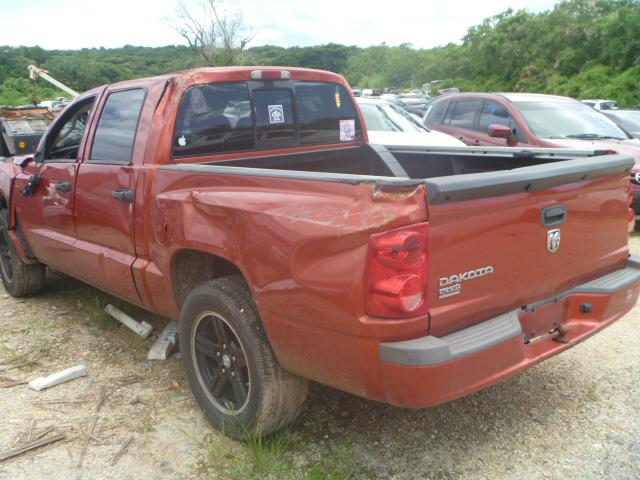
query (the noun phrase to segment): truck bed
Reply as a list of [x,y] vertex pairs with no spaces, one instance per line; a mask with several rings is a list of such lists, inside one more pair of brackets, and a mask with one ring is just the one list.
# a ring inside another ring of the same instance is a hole
[[384,185],[408,186],[423,183],[427,186],[430,205],[522,192],[536,192],[559,185],[598,178],[618,173],[629,172],[632,165],[627,157],[615,155],[604,155],[605,152],[595,150],[543,149],[523,149],[500,147],[385,147],[377,145],[363,145],[355,147],[280,155],[262,156],[221,161],[206,161],[201,163],[176,165],[166,168],[224,174],[236,174],[346,182],[350,183],[375,182]]
[[[180,187],[194,192],[198,199],[217,205],[229,201],[230,192],[241,191],[244,196],[255,190],[257,203],[242,207],[242,211],[258,209],[269,218],[308,224],[302,239],[295,237],[299,244],[316,240],[318,235],[350,235],[359,230],[371,232],[381,228],[376,218],[394,218],[400,225],[415,222],[415,217],[402,218],[397,212],[408,198],[424,208],[429,226],[429,280],[430,330],[442,336],[514,308],[536,301],[622,267],[628,255],[626,232],[628,205],[624,186],[633,163],[630,158],[590,151],[494,148],[429,148],[383,147],[372,145],[311,153],[257,157],[224,161],[164,166],[159,170],[196,174],[190,182]],[[489,266],[497,273],[486,279],[466,282],[450,298],[442,279]],[[562,229],[562,246],[556,254],[547,252],[547,235],[555,228]],[[340,206],[320,208],[336,192],[320,183],[344,184]],[[284,188],[292,200],[286,206],[282,194],[267,196],[265,192]],[[546,214],[559,207],[563,212],[559,222],[547,221]],[[358,198],[363,192],[350,186],[368,185],[370,199]],[[328,230],[327,225],[342,225],[340,233]],[[360,221],[356,226],[349,223],[354,217]],[[380,201],[384,197],[387,203],[383,208]],[[222,184],[226,192],[223,200],[221,189]],[[322,233],[315,230],[321,223]],[[322,212],[322,222],[316,218]]]

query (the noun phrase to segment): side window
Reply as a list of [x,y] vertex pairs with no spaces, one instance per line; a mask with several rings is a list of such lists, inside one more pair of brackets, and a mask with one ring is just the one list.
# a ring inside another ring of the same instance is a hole
[[253,98],[255,108],[257,141],[296,139],[296,134],[293,107],[292,91],[288,89],[263,89],[263,90],[253,90]]
[[93,97],[71,108],[69,111],[65,112],[60,124],[56,125],[47,139],[44,156],[44,161],[66,160],[73,161],[77,160],[80,145],[93,105],[95,98]]
[[185,93],[182,100],[177,120],[173,143],[174,156],[181,157],[204,155],[226,152],[254,149],[254,136],[250,97],[246,83],[206,84],[190,87]]
[[476,115],[480,109],[481,101],[479,100],[462,100],[457,102],[450,118],[450,126],[456,128],[472,130],[474,129]]
[[484,133],[488,133],[490,124],[498,124],[513,127],[513,120],[508,110],[502,105],[494,101],[485,101],[483,105],[479,121],[478,130]]
[[361,137],[361,131],[356,110],[350,97],[341,85],[317,82],[298,82],[295,88],[299,122],[300,136],[300,141],[303,145],[336,143],[355,140]]
[[436,102],[430,107],[428,112],[426,116],[427,123],[438,124],[442,124],[443,120],[443,117],[449,103],[450,102],[442,101],[440,102]]
[[117,91],[109,94],[102,110],[95,134],[90,159],[86,162],[93,163],[123,164],[127,165],[131,163],[134,144],[140,115],[146,94],[145,89],[130,89],[132,90]]

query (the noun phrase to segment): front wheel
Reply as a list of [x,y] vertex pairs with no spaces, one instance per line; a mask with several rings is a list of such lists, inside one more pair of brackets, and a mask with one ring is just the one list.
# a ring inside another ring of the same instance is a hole
[[8,214],[6,209],[0,209],[0,276],[5,289],[10,296],[17,297],[22,297],[35,294],[42,290],[44,285],[46,270],[44,265],[40,263],[30,264],[24,263],[18,254],[8,233]]
[[240,276],[230,276],[206,282],[195,288],[187,297],[181,313],[180,344],[182,361],[196,399],[214,425],[233,438],[241,438],[247,435],[266,435],[284,427],[296,418],[307,396],[307,381],[285,370],[279,365],[269,344],[256,308],[248,288]]

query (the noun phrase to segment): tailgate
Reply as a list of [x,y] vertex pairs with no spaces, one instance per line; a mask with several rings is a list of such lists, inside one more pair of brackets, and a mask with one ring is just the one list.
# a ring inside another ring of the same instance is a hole
[[430,335],[441,336],[547,297],[624,266],[628,255],[628,173],[633,164],[630,158],[611,155],[558,162],[505,171],[435,178],[426,181],[429,206],[429,281],[428,290],[431,319]]

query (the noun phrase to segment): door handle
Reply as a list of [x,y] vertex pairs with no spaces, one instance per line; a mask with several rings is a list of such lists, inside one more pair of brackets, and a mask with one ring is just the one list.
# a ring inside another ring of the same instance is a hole
[[19,191],[19,193],[24,196],[28,196],[33,194],[36,192],[42,181],[42,177],[40,174],[36,174],[30,176],[27,183]]
[[133,201],[133,191],[129,189],[116,189],[112,191],[112,198],[118,201],[125,203],[132,203]]
[[541,222],[544,227],[550,227],[560,225],[566,222],[567,218],[567,210],[566,206],[562,205],[556,205],[543,209],[541,216]]
[[55,183],[55,188],[57,191],[64,192],[70,192],[72,188],[71,183],[67,181],[61,181],[63,182],[59,182]]

